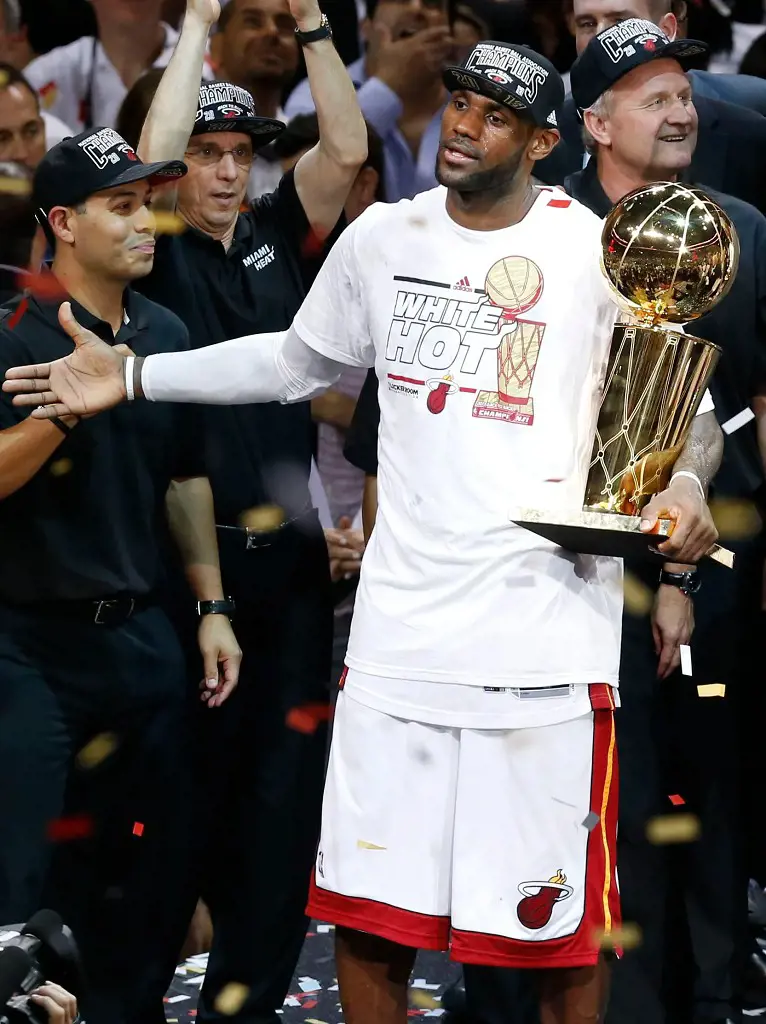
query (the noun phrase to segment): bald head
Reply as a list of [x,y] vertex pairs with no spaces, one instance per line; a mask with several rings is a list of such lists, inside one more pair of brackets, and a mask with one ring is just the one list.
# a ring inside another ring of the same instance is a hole
[[577,52],[581,54],[592,37],[615,24],[630,18],[638,18],[650,21],[658,25],[670,39],[674,39],[677,31],[677,22],[672,10],[672,0],[573,0],[573,19]]

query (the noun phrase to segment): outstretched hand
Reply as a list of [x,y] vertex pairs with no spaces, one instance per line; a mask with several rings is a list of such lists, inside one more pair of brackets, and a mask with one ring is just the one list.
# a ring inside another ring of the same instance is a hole
[[115,406],[126,398],[124,378],[124,356],[92,332],[82,327],[75,318],[69,302],[64,302],[59,309],[59,323],[74,342],[74,349],[71,354],[54,362],[10,368],[6,373],[3,391],[14,394],[13,404],[20,406],[37,406],[30,415],[40,419],[49,419],[71,415],[90,416]]

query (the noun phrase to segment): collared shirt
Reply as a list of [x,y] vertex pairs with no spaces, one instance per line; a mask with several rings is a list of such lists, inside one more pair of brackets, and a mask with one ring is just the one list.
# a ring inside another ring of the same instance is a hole
[[[161,558],[166,535],[165,496],[172,478],[203,476],[197,407],[137,402],[80,421],[28,483],[0,502],[0,602],[28,605],[38,601],[91,599],[151,593],[162,581]],[[55,360],[73,351],[71,340],[57,323],[59,303],[18,297],[0,312],[0,377],[10,366]],[[125,321],[115,337],[111,327],[73,300],[73,312],[80,323],[110,343],[128,345],[137,356],[188,349],[188,333],[176,316],[128,289],[125,296]],[[11,396],[0,392],[0,430],[22,423],[31,410],[12,405]]]
[[[283,177],[277,191],[254,202],[249,210],[239,216],[232,244],[227,252],[222,243],[191,227],[177,236],[163,235],[158,241],[153,272],[140,282],[141,291],[175,311],[185,321],[195,348],[242,336],[288,329],[334,237],[322,245],[313,236],[290,172]],[[282,406],[277,402],[233,407],[204,406],[206,465],[214,493],[217,523],[238,526],[241,512],[265,504],[274,504],[295,516],[310,504],[308,484],[314,436],[309,402]]]
[[[413,153],[398,125],[404,107],[399,96],[377,77],[368,78],[365,67],[364,56],[347,66],[347,71],[356,88],[359,105],[366,120],[382,139],[384,150],[385,174],[385,193],[387,202],[395,202],[403,198],[413,198],[416,194],[433,188],[436,184],[435,170],[444,106],[435,112],[423,135],[417,156]],[[307,78],[297,86],[288,99],[285,110],[288,120],[298,114],[312,113],[315,107]]]
[[[707,194],[728,213],[736,228],[740,243],[739,268],[730,291],[708,314],[686,326],[687,332],[715,343],[723,350],[710,385],[718,420],[722,424],[748,408],[762,381],[766,358],[766,217],[748,203],[703,186]],[[765,483],[763,467],[759,452],[755,422],[751,421],[731,434],[724,434],[724,456],[713,486],[717,493],[731,497],[760,498]],[[614,206],[600,185],[595,159],[585,169],[570,176],[565,183],[566,190],[600,217],[605,217]]]
[[[33,60],[24,70],[25,76],[39,94],[43,110],[56,116],[77,134],[86,128],[86,121],[92,126],[115,126],[118,113],[128,90],[99,42],[92,37],[83,37],[68,45],[57,48]],[[165,43],[162,51],[154,63],[153,67],[165,67],[173,53],[180,34],[170,26],[164,23]],[[206,66],[202,77],[213,78],[212,71]]]

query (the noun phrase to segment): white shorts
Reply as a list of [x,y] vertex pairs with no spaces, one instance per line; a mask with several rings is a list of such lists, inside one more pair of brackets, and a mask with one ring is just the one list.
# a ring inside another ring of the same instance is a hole
[[[615,864],[618,778],[611,687],[591,687],[593,711],[557,725],[507,730],[456,729],[403,720],[362,705],[343,691],[339,693],[323,807],[322,833],[307,912],[315,918],[418,948],[447,950],[460,962],[515,967],[577,967],[596,963],[602,936],[620,926]],[[592,810],[599,821],[586,820]]]

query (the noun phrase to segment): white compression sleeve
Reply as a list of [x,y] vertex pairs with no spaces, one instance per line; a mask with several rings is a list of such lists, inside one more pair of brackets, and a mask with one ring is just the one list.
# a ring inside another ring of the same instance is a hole
[[145,358],[141,374],[141,384],[146,400],[211,404],[245,404],[276,401],[286,403],[306,400],[324,391],[335,383],[344,369],[344,365],[318,353],[304,342],[292,326],[285,332],[252,335],[185,352],[155,354]]

